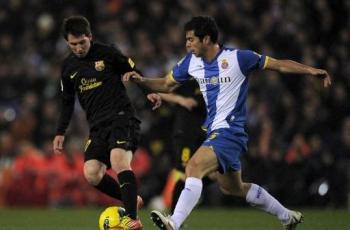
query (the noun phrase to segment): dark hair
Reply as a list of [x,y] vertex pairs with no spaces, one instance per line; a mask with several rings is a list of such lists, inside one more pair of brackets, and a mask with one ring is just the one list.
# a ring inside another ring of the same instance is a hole
[[89,21],[84,17],[82,16],[70,16],[72,17],[65,18],[63,22],[62,31],[63,36],[67,41],[68,34],[73,34],[71,35],[78,36],[85,35],[90,36],[91,34],[91,30]]
[[198,37],[202,41],[203,39],[206,35],[210,36],[212,42],[215,43],[218,41],[218,29],[217,25],[215,21],[212,17],[206,16],[196,16],[186,23],[184,27],[185,32],[193,30],[194,31],[194,35]]

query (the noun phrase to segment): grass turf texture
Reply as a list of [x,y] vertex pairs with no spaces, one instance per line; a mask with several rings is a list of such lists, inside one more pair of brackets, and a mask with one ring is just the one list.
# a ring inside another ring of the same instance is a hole
[[[103,208],[94,209],[0,209],[0,230],[66,230],[98,230],[98,218]],[[204,230],[274,230],[280,230],[282,227],[275,217],[253,209],[196,209],[192,214],[186,224],[185,230],[197,229]],[[297,230],[341,230],[350,229],[350,212],[345,210],[302,210],[305,217],[305,221]],[[157,229],[152,224],[149,218],[149,210],[142,210],[140,214],[145,230]]]

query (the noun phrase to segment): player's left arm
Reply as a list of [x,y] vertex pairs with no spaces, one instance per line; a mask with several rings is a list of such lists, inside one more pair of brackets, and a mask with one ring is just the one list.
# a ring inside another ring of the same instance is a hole
[[290,60],[280,60],[269,57],[266,57],[264,68],[264,69],[277,71],[282,73],[303,74],[307,74],[322,78],[323,79],[324,87],[327,87],[331,85],[331,78],[327,71],[326,70],[314,68],[310,66],[306,65]]
[[199,105],[198,104],[196,100],[194,98],[190,97],[186,97],[179,94],[171,93],[167,94],[163,93],[159,93],[159,94],[162,99],[163,100],[172,103],[174,103],[183,107],[190,111],[195,107]]

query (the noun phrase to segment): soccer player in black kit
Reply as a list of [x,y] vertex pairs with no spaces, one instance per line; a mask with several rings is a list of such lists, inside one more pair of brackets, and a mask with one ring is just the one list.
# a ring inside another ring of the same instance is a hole
[[[117,49],[111,46],[93,42],[89,21],[84,16],[72,16],[63,21],[63,35],[72,53],[63,62],[61,77],[62,103],[62,108],[55,137],[53,141],[53,148],[56,153],[62,152],[65,132],[73,113],[76,94],[82,107],[85,111],[90,130],[90,135],[85,147],[84,176],[88,182],[102,192],[123,202],[127,214],[121,220],[121,225],[126,229],[142,229],[142,225],[137,216],[137,207],[143,200],[137,196],[137,186],[135,176],[130,166],[132,155],[136,148],[138,142],[140,121],[135,117],[133,109],[121,79],[122,74],[135,69],[135,65],[131,59],[126,57]],[[154,104],[154,109],[160,106],[161,100],[159,94],[148,94],[147,98]],[[107,168],[112,168],[117,174],[119,183],[106,173]]]

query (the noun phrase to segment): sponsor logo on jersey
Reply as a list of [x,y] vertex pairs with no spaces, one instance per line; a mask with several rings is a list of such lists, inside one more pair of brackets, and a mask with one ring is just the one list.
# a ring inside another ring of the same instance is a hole
[[82,78],[80,81],[81,85],[79,85],[80,93],[96,88],[102,85],[102,81],[97,81],[97,79],[95,78]]
[[96,61],[95,63],[95,67],[96,71],[103,71],[105,69],[105,65],[103,60],[99,60],[101,61]]
[[229,77],[224,77],[212,76],[214,77],[206,78],[201,78],[197,80],[199,84],[209,84],[216,85],[220,83],[229,83],[231,82],[231,78]]

